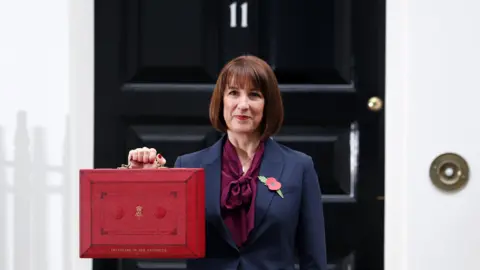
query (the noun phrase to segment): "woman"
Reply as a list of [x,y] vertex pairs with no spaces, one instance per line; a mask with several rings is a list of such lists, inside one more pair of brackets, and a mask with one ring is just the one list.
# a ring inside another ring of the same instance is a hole
[[[262,270],[293,270],[296,256],[301,269],[318,270],[326,270],[326,253],[321,193],[316,172],[311,157],[279,144],[271,138],[281,127],[283,120],[283,104],[275,75],[267,63],[255,56],[241,56],[228,63],[221,71],[210,104],[210,119],[213,127],[227,134],[212,146],[203,150],[178,157],[174,167],[204,168],[206,175],[206,233],[207,237],[206,258],[188,261],[188,269],[224,270],[229,269]],[[167,161],[154,150],[145,147],[129,151],[130,168],[149,168],[162,166]]]

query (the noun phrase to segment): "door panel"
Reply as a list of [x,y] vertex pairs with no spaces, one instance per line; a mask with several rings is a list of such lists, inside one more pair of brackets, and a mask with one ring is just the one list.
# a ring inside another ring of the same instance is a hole
[[351,52],[350,41],[351,31],[350,0],[323,0],[319,1],[305,0],[261,0],[259,25],[261,34],[260,40],[261,46],[260,55],[274,67],[279,81],[285,84],[348,84],[351,80]]
[[167,1],[145,0],[140,1],[125,0],[115,3],[119,12],[120,25],[117,25],[121,47],[125,46],[125,51],[120,52],[125,64],[119,67],[126,73],[123,82],[158,83],[213,83],[220,63],[218,23],[214,22],[216,18],[214,2],[198,0],[180,1]]
[[[214,83],[218,72],[225,62],[239,55],[247,52],[260,56],[269,62],[276,71],[279,81],[286,84],[317,84],[348,83],[351,79],[350,69],[351,63],[350,32],[350,7],[349,0],[301,1],[296,0],[236,1],[193,0],[185,1],[165,1],[147,0],[139,1],[126,0],[117,4],[122,11],[121,30],[124,34],[119,37],[126,51],[122,56],[124,62],[125,81],[149,83]],[[242,18],[246,18],[245,25]]]
[[[95,168],[116,167],[125,162],[129,149],[145,146],[157,148],[166,158],[171,167],[177,156],[204,148],[213,144],[221,135],[210,127],[208,116],[208,106],[216,78],[222,66],[232,58],[245,53],[255,54],[266,60],[274,69],[279,81],[285,105],[285,121],[283,130],[274,138],[279,142],[312,156],[323,192],[327,239],[328,261],[331,269],[382,269],[383,259],[383,137],[383,114],[369,111],[366,105],[369,97],[376,96],[383,98],[384,1],[319,0],[276,0],[234,1],[214,0],[164,1],[102,0],[95,3]],[[178,260],[94,260],[94,270],[175,269],[185,268],[185,264]]]

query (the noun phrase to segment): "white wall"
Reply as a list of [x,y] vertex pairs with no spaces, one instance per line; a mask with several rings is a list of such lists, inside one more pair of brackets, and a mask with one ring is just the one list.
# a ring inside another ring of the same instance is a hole
[[91,260],[78,260],[78,169],[93,167],[93,0],[13,0],[1,0],[0,6],[0,269],[13,270],[91,270]]
[[[480,56],[480,15],[480,2],[475,0],[387,0],[387,43],[386,154],[386,270],[449,270],[454,269],[463,270],[478,269],[478,258],[480,254],[480,234],[477,229],[480,222],[480,211],[476,210],[480,204],[480,185],[478,173],[480,166],[480,126],[476,120],[480,114],[480,95],[478,83]],[[428,172],[430,164],[437,155],[450,151],[457,152],[467,160],[470,166],[471,178],[467,187],[459,193],[447,194],[439,191],[431,184]]]

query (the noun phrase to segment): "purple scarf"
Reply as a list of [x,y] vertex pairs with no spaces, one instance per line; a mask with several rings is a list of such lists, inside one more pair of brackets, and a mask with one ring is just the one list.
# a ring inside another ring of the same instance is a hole
[[259,172],[264,150],[264,141],[260,143],[257,149],[251,165],[248,171],[243,175],[242,166],[234,147],[227,138],[223,148],[222,159],[221,196],[221,206],[223,219],[232,236],[235,243],[240,247],[246,242],[248,235],[254,226],[255,206],[255,198]]

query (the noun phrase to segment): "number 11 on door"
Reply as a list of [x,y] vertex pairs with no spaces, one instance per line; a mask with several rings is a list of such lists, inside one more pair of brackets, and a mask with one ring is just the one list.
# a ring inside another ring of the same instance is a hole
[[[230,10],[230,27],[232,28],[236,28],[237,26],[237,1],[233,1],[229,6]],[[248,4],[249,3],[245,2],[240,5],[241,11],[241,27],[243,28],[247,28],[248,26]]]

